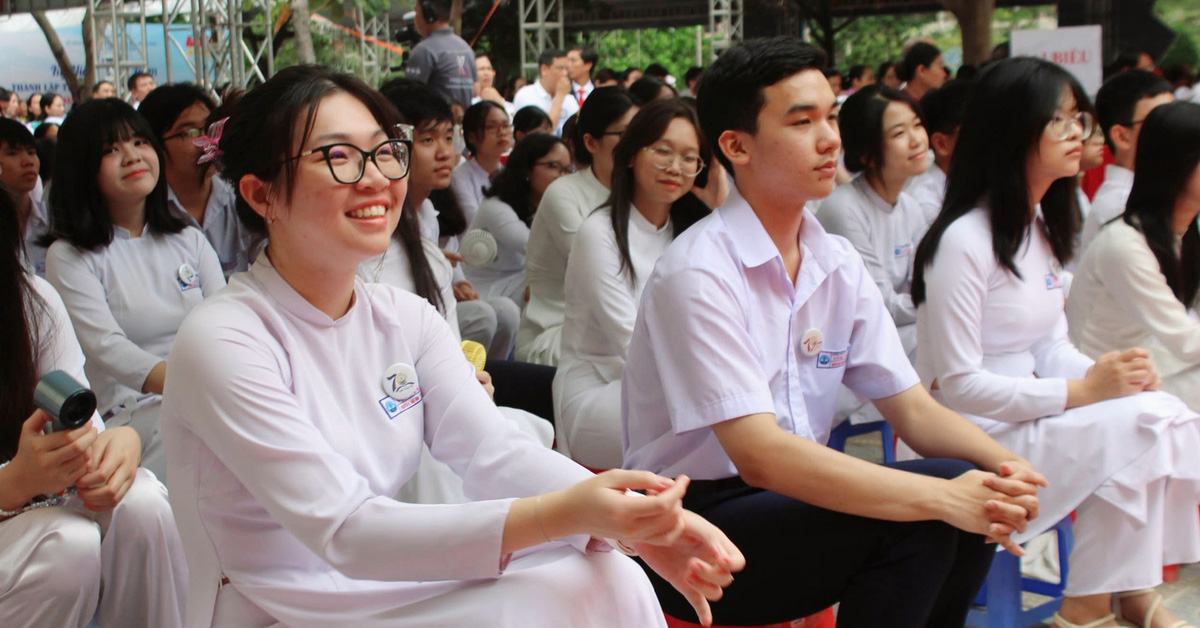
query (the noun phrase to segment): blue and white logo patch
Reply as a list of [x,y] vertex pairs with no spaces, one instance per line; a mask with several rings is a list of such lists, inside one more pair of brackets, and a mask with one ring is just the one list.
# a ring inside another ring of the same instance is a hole
[[1064,283],[1061,277],[1055,274],[1048,274],[1045,276],[1046,288],[1048,290],[1062,289],[1064,287]]
[[912,243],[905,243],[903,244],[899,244],[894,246],[894,257],[909,257],[912,253]]
[[399,400],[395,399],[390,396],[385,396],[377,401],[389,419],[394,419],[400,415],[414,407],[422,401],[422,394],[418,386],[414,395],[404,400]]
[[848,348],[840,351],[822,351],[818,353],[816,360],[816,367],[820,369],[833,369],[845,367],[848,357]]

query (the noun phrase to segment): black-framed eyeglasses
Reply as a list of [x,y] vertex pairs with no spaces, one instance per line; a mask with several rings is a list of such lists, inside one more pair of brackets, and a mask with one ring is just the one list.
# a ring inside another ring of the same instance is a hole
[[189,140],[193,140],[199,138],[204,132],[202,128],[190,128],[171,135],[163,137],[163,141],[166,141],[178,138],[185,138]]
[[369,151],[348,143],[334,143],[314,148],[298,155],[293,159],[300,159],[318,152],[322,154],[334,179],[341,184],[353,184],[360,181],[365,171],[365,165],[368,158],[372,161],[383,176],[390,180],[400,180],[408,174],[410,161],[409,141],[393,138],[384,141]]
[[575,172],[575,167],[570,164],[564,165],[560,163],[552,161],[545,161],[543,162],[535,162],[534,165],[547,167],[557,171],[561,175],[571,174]]

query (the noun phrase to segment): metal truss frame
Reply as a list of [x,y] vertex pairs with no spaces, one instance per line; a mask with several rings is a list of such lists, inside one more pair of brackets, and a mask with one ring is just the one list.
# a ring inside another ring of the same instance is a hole
[[715,58],[718,53],[744,40],[744,0],[709,0],[709,22],[708,26],[712,39],[712,51]]
[[519,39],[520,45],[521,71],[528,78],[536,79],[538,75],[538,58],[541,52],[548,48],[564,48],[564,36],[563,0],[519,0],[518,6],[521,32]]

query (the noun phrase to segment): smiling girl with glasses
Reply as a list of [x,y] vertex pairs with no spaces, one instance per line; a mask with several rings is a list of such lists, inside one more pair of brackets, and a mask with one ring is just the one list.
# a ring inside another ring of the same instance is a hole
[[[382,96],[355,78],[308,65],[285,69],[243,98],[225,127],[221,143],[227,177],[238,191],[238,211],[252,231],[269,236],[265,253],[223,292],[188,319],[173,350],[164,419],[171,451],[171,497],[190,564],[189,625],[481,625],[662,626],[663,618],[653,591],[635,563],[606,549],[591,537],[623,537],[704,608],[742,561],[723,535],[678,505],[687,483],[629,471],[595,476],[527,437],[499,415],[440,313],[420,297],[390,285],[363,284],[355,275],[358,264],[385,251],[402,210],[408,179],[390,179],[372,162],[354,184],[338,183],[319,152],[294,160],[288,158],[336,141],[367,150],[392,137],[395,111]],[[417,467],[423,446],[461,476],[466,494],[480,501],[457,504],[405,504],[393,498]],[[648,488],[655,496],[630,497],[622,490]]]

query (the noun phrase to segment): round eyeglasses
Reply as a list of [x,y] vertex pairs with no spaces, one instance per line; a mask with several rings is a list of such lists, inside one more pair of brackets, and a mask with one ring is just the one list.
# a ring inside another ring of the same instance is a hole
[[314,148],[297,155],[295,160],[317,153],[322,154],[334,179],[341,184],[353,184],[360,181],[365,171],[366,159],[370,159],[384,177],[390,180],[398,180],[404,178],[408,173],[410,161],[409,145],[404,141],[399,139],[388,139],[368,151],[348,143],[335,143]]
[[1095,130],[1095,122],[1093,116],[1087,112],[1079,112],[1074,114],[1056,113],[1052,119],[1047,125],[1047,129],[1051,132],[1053,138],[1059,141],[1067,140],[1071,135],[1073,125],[1078,125],[1081,131],[1081,140],[1087,140]]
[[163,137],[163,141],[166,141],[178,138],[185,138],[189,140],[193,140],[199,138],[203,133],[203,129],[199,128],[189,128],[174,134]]
[[649,154],[651,163],[660,170],[668,170],[678,160],[680,170],[683,175],[689,177],[696,177],[705,165],[702,159],[696,155],[681,155],[670,149],[662,146],[649,146],[642,149]]

